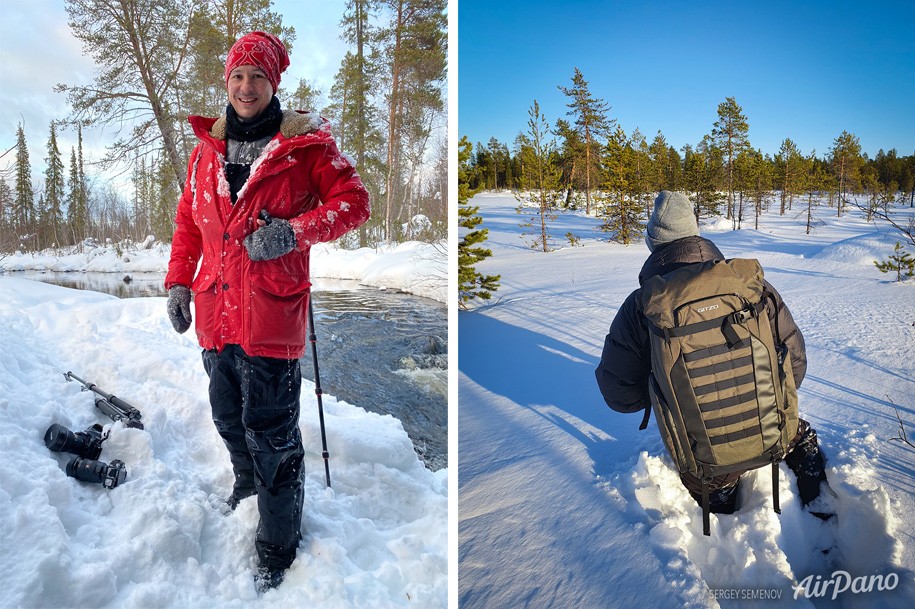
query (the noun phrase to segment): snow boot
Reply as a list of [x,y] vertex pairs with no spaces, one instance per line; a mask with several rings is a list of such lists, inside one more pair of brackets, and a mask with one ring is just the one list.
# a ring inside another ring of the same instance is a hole
[[256,591],[260,595],[271,589],[277,588],[283,582],[285,575],[285,569],[272,569],[262,566],[257,569],[254,576],[254,582]]
[[[802,505],[806,508],[812,504],[820,495],[824,484],[828,487],[825,469],[825,459],[819,447],[816,431],[802,420],[799,438],[784,460],[797,477],[798,492]],[[831,518],[834,514],[816,510],[808,510],[811,514],[825,521]]]
[[739,481],[732,486],[722,488],[709,492],[709,509],[710,513],[721,514],[734,514],[739,508],[738,502],[739,496]]
[[789,454],[784,458],[785,462],[797,477],[798,490],[801,501],[804,506],[808,505],[820,495],[820,484],[826,481],[825,466],[825,460],[818,445],[816,432],[808,426]]

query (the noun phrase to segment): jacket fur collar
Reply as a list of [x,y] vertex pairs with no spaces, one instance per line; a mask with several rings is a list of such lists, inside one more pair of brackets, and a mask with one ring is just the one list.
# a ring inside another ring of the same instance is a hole
[[[287,139],[299,135],[304,135],[315,132],[323,127],[325,121],[315,112],[303,112],[287,109],[283,111],[282,121],[280,127],[280,133]],[[215,122],[209,132],[210,136],[219,140],[225,140],[227,135],[226,116],[222,115]]]

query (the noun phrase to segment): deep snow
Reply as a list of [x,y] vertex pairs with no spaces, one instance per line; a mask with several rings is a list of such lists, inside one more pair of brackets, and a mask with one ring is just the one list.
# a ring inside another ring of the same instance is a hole
[[[815,209],[819,223],[812,235],[804,235],[805,212],[800,205],[781,218],[776,207],[761,218],[760,230],[729,231],[731,223],[707,223],[702,230],[729,257],[755,257],[761,260],[767,276],[783,296],[805,336],[810,367],[800,392],[801,412],[817,430],[828,461],[828,478],[837,497],[824,500],[838,517],[825,524],[800,509],[793,474],[782,464],[780,480],[782,515],[772,511],[769,469],[749,473],[741,490],[742,509],[733,516],[712,516],[712,536],[702,536],[701,511],[679,482],[654,423],[639,433],[641,414],[623,415],[608,409],[593,379],[607,329],[623,300],[637,285],[637,273],[649,252],[642,241],[629,246],[606,242],[608,236],[595,229],[600,222],[579,212],[561,213],[549,227],[559,251],[533,252],[520,235],[517,201],[510,193],[482,193],[470,202],[480,208],[493,254],[477,270],[503,276],[492,303],[459,314],[459,596],[462,609],[517,607],[826,607],[912,607],[915,602],[915,449],[890,439],[900,433],[894,403],[912,440],[915,428],[915,282],[894,283],[871,263],[890,254],[899,234],[886,225],[865,223],[856,212],[836,220],[834,207]],[[894,590],[863,592],[864,579],[832,598],[835,589],[846,587],[841,572],[823,595],[814,596],[836,572],[847,571],[852,578],[878,576],[899,579]],[[566,232],[579,236],[581,246],[570,248]]]
[[[30,281],[0,274],[0,575],[0,607],[96,608],[117,607],[157,608],[278,606],[363,607],[446,607],[448,600],[447,517],[447,468],[433,473],[422,465],[399,421],[323,396],[333,488],[326,489],[314,386],[303,379],[301,426],[306,452],[304,540],[283,585],[259,598],[254,591],[256,500],[246,499],[234,513],[224,517],[214,499],[229,494],[233,480],[228,455],[210,419],[206,378],[192,333],[177,335],[165,316],[165,298],[125,299]],[[444,297],[442,281],[429,281],[431,257],[425,247],[412,244],[380,256],[369,252],[314,255],[315,268],[323,261],[326,275],[356,277],[367,283]],[[111,490],[67,478],[64,468],[71,455],[50,452],[43,443],[44,430],[53,422],[77,431],[99,422],[112,431],[99,459],[122,459],[128,467],[127,482]],[[68,370],[139,407],[146,430],[129,429],[112,421],[95,408],[92,397],[62,375]],[[159,270],[168,252],[127,252],[129,261],[104,247],[92,256],[93,270],[124,272]],[[21,268],[26,260],[57,270],[87,267],[79,257],[11,256],[0,262],[7,268]]]

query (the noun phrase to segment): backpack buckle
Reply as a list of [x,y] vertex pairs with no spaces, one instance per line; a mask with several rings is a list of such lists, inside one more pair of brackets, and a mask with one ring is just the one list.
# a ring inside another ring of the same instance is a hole
[[732,313],[729,317],[729,321],[733,324],[742,324],[751,318],[755,317],[755,310],[752,308],[748,308]]

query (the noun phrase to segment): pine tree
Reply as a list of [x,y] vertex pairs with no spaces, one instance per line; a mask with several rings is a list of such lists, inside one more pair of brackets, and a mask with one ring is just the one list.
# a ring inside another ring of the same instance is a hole
[[106,0],[65,0],[71,31],[99,67],[94,85],[88,86],[57,85],[56,92],[65,92],[74,111],[73,120],[87,124],[116,124],[131,121],[138,113],[151,114],[151,118],[135,125],[127,139],[120,140],[112,145],[105,163],[112,164],[133,156],[135,151],[146,147],[148,141],[156,141],[165,153],[175,184],[183,187],[186,164],[179,136],[178,117],[174,114],[179,105],[178,88],[181,80],[176,77],[187,56],[187,37],[191,6],[178,0],[160,0],[153,4],[136,0],[113,2]]
[[880,194],[880,190],[879,177],[876,168],[872,166],[865,166],[860,173],[860,184],[868,198],[865,216],[866,222],[871,222],[873,218],[874,213],[878,208],[878,198]]
[[84,170],[82,128],[78,125],[78,145],[75,150],[71,149],[71,158],[68,185],[68,192],[67,221],[73,242],[77,243],[88,237],[89,227],[88,198],[87,188]]
[[533,151],[528,136],[519,132],[515,139],[515,157],[518,163],[517,186],[517,190],[530,191],[533,189],[531,170],[533,163]]
[[648,143],[637,127],[630,137],[630,146],[632,153],[632,169],[633,173],[631,193],[636,203],[648,210],[652,204],[652,199],[648,196],[650,167],[651,163]]
[[665,185],[663,189],[672,190],[680,190],[683,182],[683,162],[677,149],[673,146],[668,146],[668,159],[665,176]]
[[652,191],[657,192],[672,189],[668,182],[668,165],[670,160],[668,150],[668,145],[660,129],[649,147],[649,156],[651,164],[651,172],[652,178],[650,183]]
[[742,109],[737,103],[734,97],[728,97],[725,102],[718,105],[718,120],[713,124],[712,138],[725,155],[727,175],[727,218],[732,219],[734,215],[733,185],[734,179],[734,164],[738,154],[749,145],[747,138],[748,130],[749,129],[747,119],[742,113]]
[[803,158],[801,175],[802,175],[801,185],[804,190],[807,194],[807,215],[806,234],[810,234],[814,224],[815,218],[813,214],[814,200],[815,195],[828,188],[826,172],[821,161],[816,156],[815,150],[809,156]]
[[[554,140],[550,139],[549,123],[540,111],[539,103],[535,100],[528,114],[529,139],[531,147],[531,168],[535,202],[538,206],[538,216],[521,225],[532,227],[539,222],[539,234],[532,243],[533,248],[542,248],[543,253],[550,251],[549,244],[548,222],[555,217],[551,212],[554,197],[560,183],[560,171],[556,165]],[[518,212],[523,213],[523,208],[519,206]],[[523,237],[531,233],[524,233]]]
[[581,133],[584,143],[584,162],[586,205],[586,214],[590,213],[591,197],[591,185],[598,181],[594,177],[594,166],[599,156],[599,138],[607,136],[615,121],[608,116],[610,108],[603,99],[592,97],[588,84],[580,70],[576,67],[572,76],[572,88],[557,87],[572,100],[567,105],[570,109],[567,115],[575,117],[575,123]]
[[743,216],[743,201],[744,196],[752,200],[754,208],[754,228],[758,230],[759,226],[759,218],[762,214],[764,205],[767,199],[771,195],[770,188],[774,176],[773,172],[774,162],[768,157],[763,155],[761,151],[751,148],[741,153],[738,159],[740,170],[740,189],[741,203],[738,223],[742,222]]
[[573,207],[573,193],[580,183],[583,190],[584,185],[580,177],[581,172],[580,167],[585,156],[584,148],[585,144],[581,138],[581,134],[564,119],[557,119],[555,131],[556,135],[561,138],[561,147],[559,152],[560,166],[562,173],[561,181],[566,193],[564,205],[567,209]]
[[[330,92],[331,104],[327,111],[336,119],[334,127],[339,146],[354,158],[356,167],[373,201],[386,200],[384,189],[387,175],[384,158],[386,149],[380,116],[382,110],[372,102],[372,91],[379,86],[385,67],[382,57],[381,32],[372,22],[371,18],[378,10],[380,4],[379,0],[348,0],[341,24],[341,37],[353,48],[344,56]],[[383,232],[384,214],[373,213],[369,221],[359,227],[359,246],[364,247],[369,245],[369,235]]]
[[841,217],[846,200],[846,193],[850,183],[856,181],[862,161],[861,154],[860,139],[844,130],[835,140],[831,149],[831,161],[838,183],[838,192],[839,200],[837,206],[837,217]]
[[479,206],[470,206],[468,202],[472,194],[469,184],[470,167],[469,162],[472,152],[472,145],[465,135],[460,141],[458,152],[458,226],[467,231],[458,242],[458,273],[459,305],[465,309],[468,301],[477,298],[488,301],[499,286],[500,275],[485,275],[476,271],[475,265],[491,255],[491,250],[479,246],[487,239],[488,229],[478,228],[483,219],[478,214]]
[[778,178],[781,189],[781,198],[780,215],[784,215],[787,209],[792,209],[794,195],[798,193],[799,187],[799,174],[802,157],[796,145],[790,138],[785,138],[782,143],[779,152],[776,157],[776,164],[778,171]]
[[296,90],[289,95],[286,103],[289,108],[303,110],[318,112],[321,108],[323,95],[319,87],[300,77]]
[[32,229],[35,213],[34,193],[31,178],[31,170],[28,147],[26,143],[24,131],[21,122],[17,128],[17,136],[15,170],[15,192],[11,217],[11,223],[15,231],[21,235]]
[[628,244],[641,233],[640,219],[643,208],[641,203],[635,195],[637,178],[636,159],[636,152],[633,148],[631,139],[627,137],[622,127],[618,124],[615,130],[608,139],[603,160],[606,178],[603,185],[605,222],[600,229],[615,232],[616,240],[624,244]]
[[0,252],[14,251],[16,245],[11,225],[11,216],[13,205],[13,193],[5,179],[0,174]]
[[404,194],[416,172],[408,170],[407,153],[411,152],[414,159],[421,159],[432,127],[431,118],[443,109],[443,84],[447,59],[446,16],[446,0],[384,0],[392,16],[389,26],[383,30],[383,45],[389,62],[387,71],[390,79],[387,94],[387,145],[384,199],[384,239],[394,239],[394,223],[403,208]]
[[704,216],[716,216],[720,214],[719,208],[721,196],[717,187],[722,169],[722,159],[721,152],[714,144],[709,136],[705,136],[694,151],[689,145],[684,145],[684,166],[682,178],[686,189],[693,194],[692,198],[695,206],[694,212],[697,218]]
[[915,276],[915,258],[904,250],[898,240],[894,248],[894,253],[888,257],[885,261],[874,261],[875,266],[883,273],[896,271],[896,282]]
[[41,219],[45,235],[52,245],[58,247],[62,245],[63,229],[63,206],[65,190],[64,168],[57,142],[55,122],[51,122],[50,131],[47,147],[48,156],[46,162],[44,199],[45,207],[45,215]]

